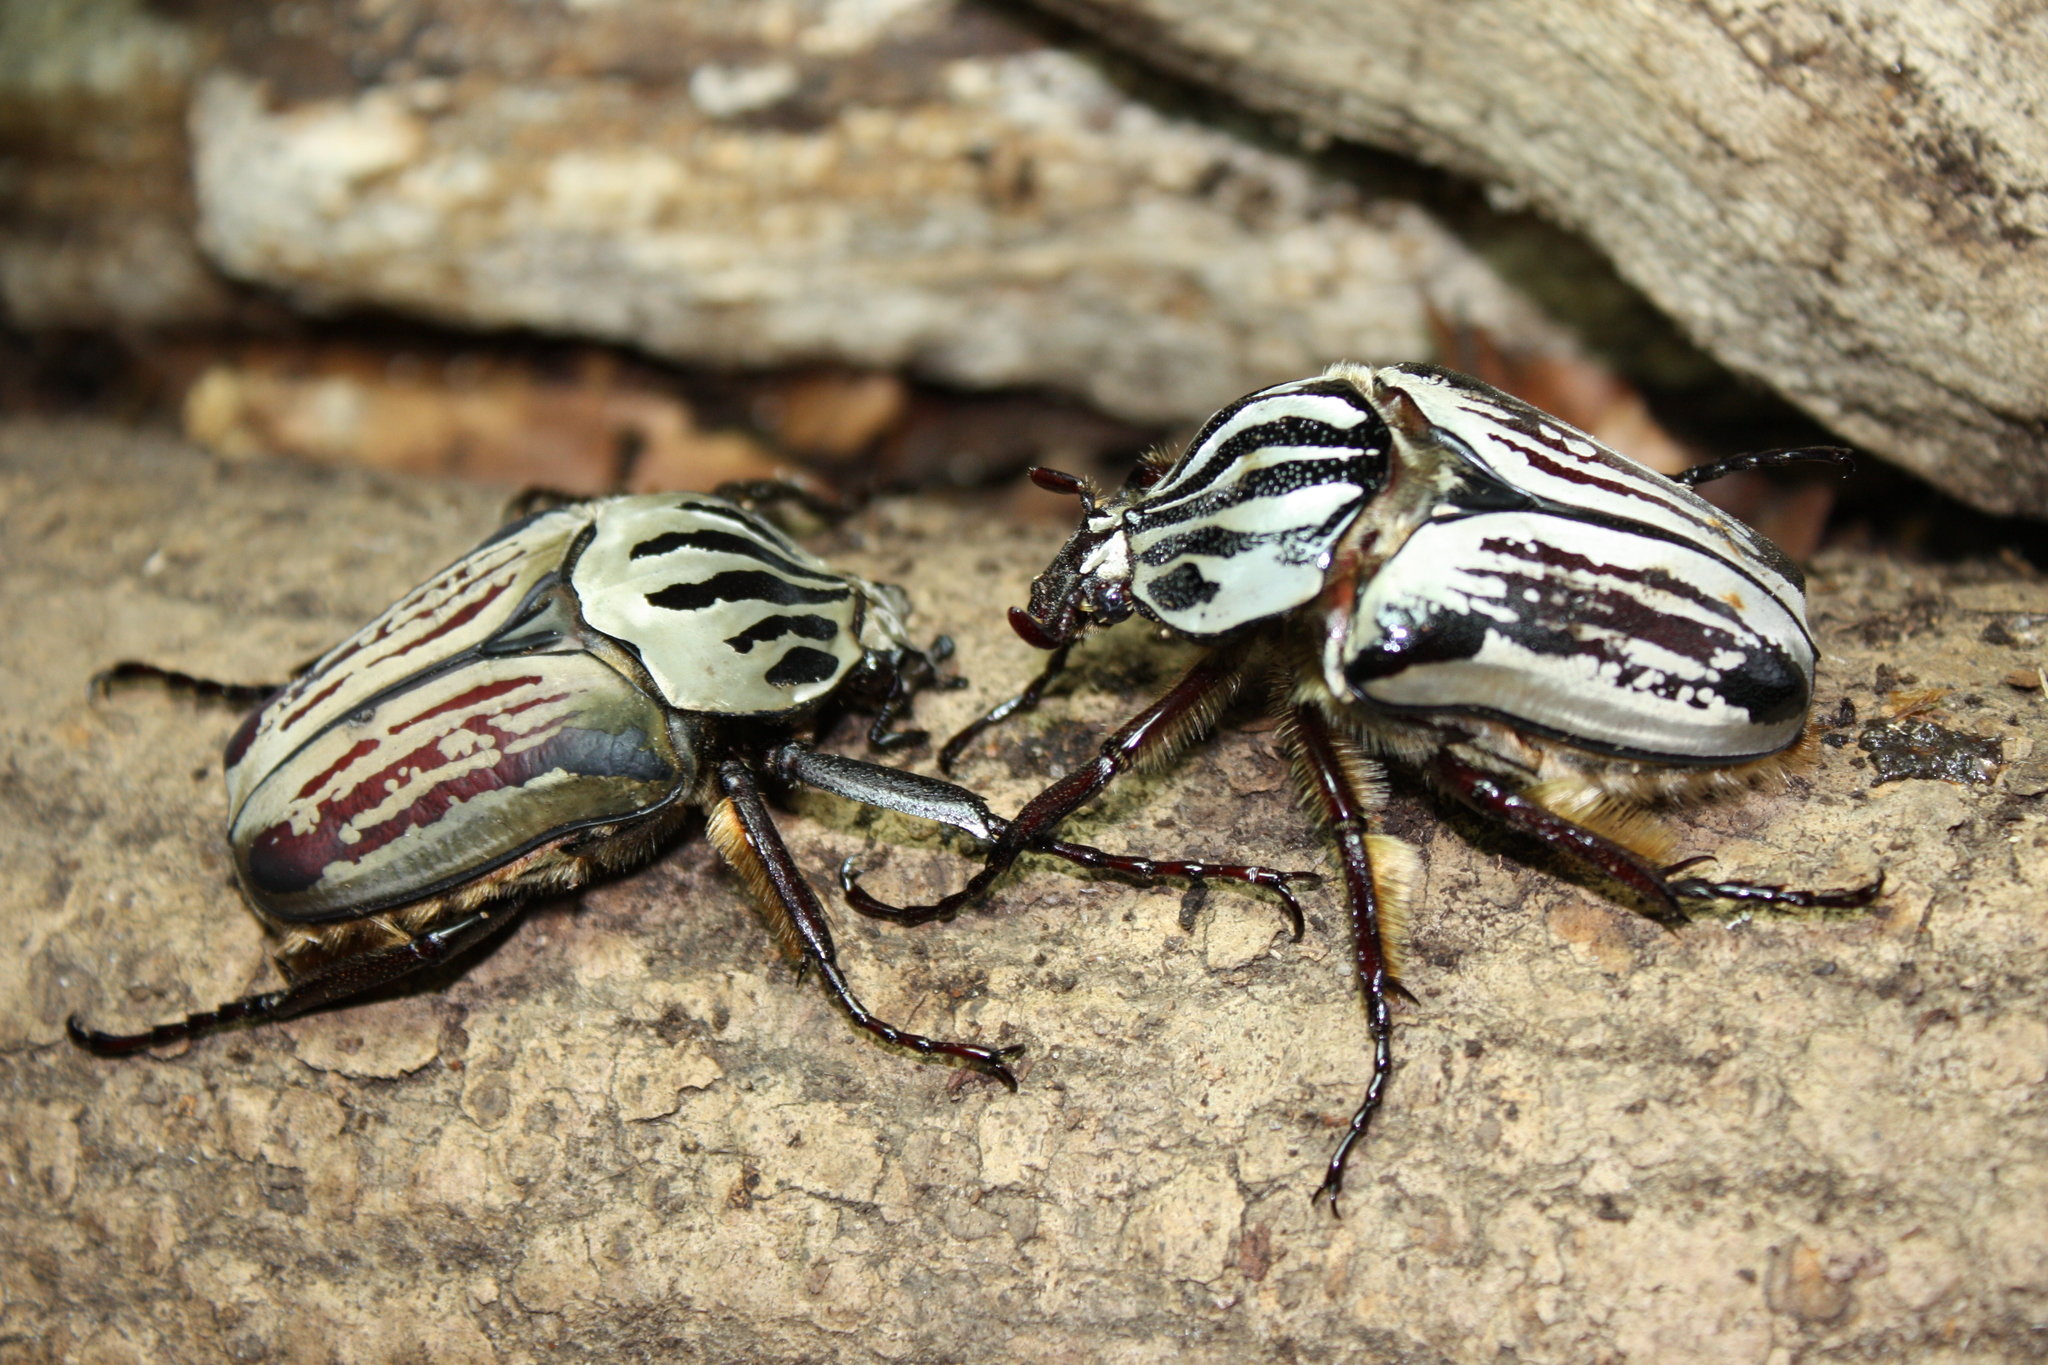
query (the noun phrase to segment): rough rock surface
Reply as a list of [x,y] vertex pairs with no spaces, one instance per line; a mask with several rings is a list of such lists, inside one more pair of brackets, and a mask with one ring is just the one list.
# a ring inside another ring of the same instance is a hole
[[628,2],[593,13],[405,0],[367,28],[325,10],[313,35],[352,76],[307,87],[304,60],[275,33],[202,84],[191,115],[201,238],[224,269],[318,307],[374,305],[481,327],[522,326],[630,342],[671,358],[744,366],[826,358],[976,386],[1052,384],[1136,420],[1192,419],[1259,385],[1314,372],[1336,358],[1382,359],[1428,352],[1427,303],[1521,343],[1556,344],[1514,294],[1420,208],[1315,174],[1299,160],[1144,105],[1010,17],[948,0],[687,7]]
[[2048,22],[2041,9],[1928,0],[1651,0],[1590,6],[1575,0],[1370,0],[1037,0],[1252,105],[1288,112],[1313,130],[1396,149],[1473,176],[1587,234],[1628,278],[1728,366],[1758,376],[1840,432],[1988,510],[2048,515],[2048,124],[2042,117]]
[[[96,666],[134,655],[238,680],[267,677],[334,640],[494,525],[494,494],[394,478],[216,461],[160,437],[103,425],[0,426],[0,684],[8,698],[0,775],[0,1361],[1059,1360],[2006,1361],[2037,1353],[2048,1281],[2043,883],[2048,702],[2001,680],[2048,653],[2048,591],[1997,565],[1941,569],[1836,552],[1815,573],[1814,612],[1827,654],[1821,714],[1841,723],[1809,788],[1689,816],[1682,845],[1718,853],[1728,874],[1834,884],[1885,869],[1891,889],[1873,915],[1652,927],[1582,886],[1553,879],[1404,790],[1390,823],[1422,846],[1427,868],[1391,1103],[1357,1163],[1344,1221],[1309,1209],[1318,1167],[1358,1095],[1367,1051],[1334,899],[1318,890],[1298,946],[1257,896],[1101,883],[1035,863],[1001,885],[989,912],[916,932],[836,916],[849,975],[883,1016],[930,1031],[1025,1044],[1020,1094],[860,1041],[812,983],[795,983],[735,883],[695,834],[641,873],[533,909],[488,955],[429,991],[125,1062],[84,1057],[60,1038],[65,1014],[134,1025],[210,1004],[268,980],[263,937],[226,882],[218,752],[234,718],[141,690],[89,705],[83,683]],[[1058,537],[969,504],[889,503],[817,543],[847,563],[910,586],[925,630],[955,633],[971,689],[924,698],[919,717],[944,733],[1033,666],[1000,618]],[[1291,809],[1266,730],[1233,715],[1216,740],[1076,824],[1105,845],[1316,865],[1316,844]],[[1076,686],[965,768],[1003,810],[1163,681],[1176,656],[1130,627],[1090,647]],[[1859,739],[1883,692],[1944,684],[1946,726],[2004,742],[1995,781],[1869,784]],[[855,853],[884,890],[932,891],[962,871],[908,824],[808,798],[783,826],[814,877]]]

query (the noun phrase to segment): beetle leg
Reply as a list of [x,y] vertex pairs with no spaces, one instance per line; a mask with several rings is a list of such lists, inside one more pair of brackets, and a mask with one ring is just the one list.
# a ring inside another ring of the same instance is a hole
[[[1860,887],[1810,891],[1791,889],[1783,886],[1740,882],[1715,882],[1700,878],[1686,878],[1669,883],[1673,894],[1682,899],[1723,900],[1788,909],[1851,910],[1865,908],[1881,894],[1884,886],[1884,875],[1880,872],[1876,879]],[[1688,860],[1682,867],[1701,860]],[[1677,869],[1666,869],[1666,875]]]
[[361,996],[413,972],[443,963],[478,941],[508,918],[502,909],[495,912],[479,911],[402,943],[373,949],[335,961],[282,989],[249,996],[136,1035],[116,1035],[86,1028],[74,1014],[65,1025],[74,1044],[101,1056],[118,1056],[164,1046],[237,1027],[283,1020],[335,1002]]
[[1753,452],[1693,466],[1672,476],[1673,481],[1690,488],[1741,472],[1806,465],[1828,465],[1845,477],[1855,471],[1855,462],[1851,451],[1834,447],[1810,447]]
[[1390,972],[1388,947],[1380,881],[1375,875],[1368,831],[1369,795],[1359,790],[1342,744],[1319,713],[1309,706],[1296,706],[1286,733],[1309,800],[1336,842],[1352,929],[1355,973],[1364,994],[1374,1045],[1373,1071],[1365,1095],[1328,1164],[1311,1203],[1328,1196],[1333,1216],[1337,1214],[1346,1162],[1381,1104],[1392,1069],[1391,1028],[1388,994],[1398,987]]
[[[838,755],[822,754],[792,743],[769,755],[770,768],[779,776],[869,805],[949,825],[985,842],[997,841],[1011,825],[994,814],[976,793],[943,780]],[[1162,860],[1113,853],[1070,841],[1042,838],[1029,847],[1081,866],[1143,878],[1176,877],[1199,881],[1211,878],[1271,889],[1282,901],[1296,941],[1302,936],[1303,916],[1291,887],[1318,881],[1316,874],[1283,872],[1265,867],[1185,860]],[[854,907],[873,917],[914,925],[946,917],[922,907],[898,908],[877,900],[856,885],[857,872],[850,857],[841,867],[841,883]]]
[[992,1048],[934,1039],[902,1030],[875,1017],[860,1003],[837,964],[835,950],[821,903],[793,860],[772,821],[753,774],[743,762],[727,761],[719,768],[719,784],[725,798],[707,823],[711,838],[771,911],[777,911],[802,960],[815,964],[836,1000],[858,1027],[891,1044],[907,1047],[925,1056],[940,1054],[956,1057],[1016,1091],[1017,1083],[1005,1060],[1023,1052],[1021,1047]]
[[1291,889],[1295,885],[1313,886],[1319,884],[1321,875],[1311,872],[1285,872],[1261,866],[1203,862],[1198,860],[1163,860],[1108,852],[1091,846],[1053,839],[1041,839],[1030,846],[1032,850],[1058,857],[1076,865],[1149,880],[1155,878],[1179,878],[1199,883],[1210,879],[1225,880],[1271,890],[1281,900],[1293,941],[1300,942],[1306,925],[1302,909]]
[[265,701],[280,689],[281,684],[243,684],[219,682],[140,661],[119,661],[94,675],[89,684],[91,694],[103,698],[109,696],[117,685],[145,681],[156,683],[171,691],[189,693],[202,699],[215,700],[234,707],[246,708]]
[[917,729],[895,732],[890,729],[897,720],[907,713],[917,692],[926,688],[952,690],[966,685],[966,679],[956,677],[941,678],[938,669],[954,653],[954,644],[949,636],[939,635],[926,652],[907,648],[867,734],[869,745],[879,751],[889,751],[924,743],[928,737],[927,731]]
[[1861,887],[1808,891],[1740,881],[1719,882],[1693,877],[1671,880],[1672,876],[1704,859],[1693,858],[1659,869],[1637,852],[1555,814],[1501,780],[1445,752],[1436,759],[1436,771],[1452,794],[1476,809],[1638,892],[1657,907],[1650,916],[1670,928],[1688,919],[1680,903],[1686,900],[1723,900],[1797,909],[1859,909],[1871,903],[1883,890],[1883,876]]
[[1035,710],[1048,686],[1064,671],[1074,642],[1068,642],[1055,649],[1043,670],[1018,694],[999,703],[970,723],[948,740],[938,757],[938,765],[942,772],[950,774],[968,746],[988,729],[1015,714]]
[[817,488],[786,479],[727,480],[712,489],[712,496],[736,503],[751,510],[780,503],[792,503],[828,524],[837,524],[861,509],[864,498],[843,501]]
[[1504,780],[1444,750],[1434,760],[1434,770],[1447,792],[1472,808],[1594,870],[1603,873],[1642,896],[1654,907],[1649,916],[1668,927],[1687,921],[1674,885],[1639,854],[1546,808]]
[[1100,793],[1119,774],[1140,763],[1163,762],[1206,730],[1243,681],[1246,659],[1242,652],[1218,650],[1198,661],[1168,692],[1109,736],[1092,762],[1081,765],[1040,792],[999,833],[979,869],[963,888],[927,906],[889,907],[849,884],[848,894],[865,913],[911,922],[950,917],[984,893],[1025,849],[1039,847],[1058,823]]

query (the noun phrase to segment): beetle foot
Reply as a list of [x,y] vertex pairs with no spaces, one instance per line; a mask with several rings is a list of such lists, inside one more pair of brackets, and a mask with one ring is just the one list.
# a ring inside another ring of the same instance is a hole
[[956,1045],[958,1056],[975,1070],[1000,1082],[1013,1094],[1019,1090],[1018,1080],[1007,1064],[1009,1060],[1022,1055],[1027,1049],[1022,1045],[1013,1045],[997,1048],[985,1048],[974,1045]]
[[65,1025],[67,1035],[73,1044],[95,1055],[107,1057],[124,1056],[189,1040],[198,1035],[190,1020],[180,1024],[159,1026],[139,1034],[122,1035],[103,1032],[83,1026],[77,1014],[67,1017]]
[[1784,886],[1735,881],[1713,882],[1697,878],[1685,878],[1671,883],[1672,894],[1682,899],[1730,901],[1743,904],[1795,910],[1855,910],[1867,907],[1882,893],[1885,881],[1881,872],[1873,881],[1858,887],[1811,890],[1790,889]]

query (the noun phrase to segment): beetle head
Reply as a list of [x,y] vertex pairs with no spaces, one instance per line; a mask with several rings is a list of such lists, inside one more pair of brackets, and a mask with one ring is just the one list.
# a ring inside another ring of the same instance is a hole
[[1028,472],[1033,482],[1050,491],[1078,496],[1082,504],[1082,523],[1044,572],[1032,582],[1030,609],[1011,608],[1009,616],[1013,630],[1034,647],[1051,650],[1075,639],[1092,628],[1114,624],[1128,617],[1133,609],[1130,595],[1131,559],[1124,517],[1132,497],[1152,481],[1143,470],[1104,506],[1094,488],[1080,477],[1035,467]]

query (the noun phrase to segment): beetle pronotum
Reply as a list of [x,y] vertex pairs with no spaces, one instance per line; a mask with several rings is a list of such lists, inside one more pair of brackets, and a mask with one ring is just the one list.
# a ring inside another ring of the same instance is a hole
[[[951,649],[944,639],[927,652],[909,643],[902,592],[832,569],[742,505],[719,497],[665,493],[565,505],[509,524],[278,689],[216,684],[140,663],[115,666],[101,682],[143,677],[255,707],[229,742],[225,758],[233,865],[248,902],[285,937],[279,958],[292,984],[135,1034],[114,1035],[69,1022],[72,1040],[99,1054],[122,1054],[294,1014],[364,993],[463,951],[503,922],[511,903],[647,859],[695,807],[707,810],[709,836],[770,912],[787,949],[819,974],[854,1024],[886,1042],[957,1059],[1015,1087],[1006,1059],[1022,1049],[930,1039],[878,1020],[861,1005],[840,969],[822,905],[776,832],[763,787],[795,782],[998,840],[1009,828],[975,794],[948,782],[814,750],[797,735],[845,703],[879,704],[869,742],[890,749],[922,737],[888,729]],[[1048,837],[1026,844],[1083,866],[1134,874],[1230,879],[1275,890],[1298,925],[1290,875],[1258,867],[1125,857]]]
[[1437,791],[1634,893],[1659,920],[1680,921],[1685,901],[1733,900],[1794,907],[1861,907],[1881,885],[1821,892],[1685,877],[1650,806],[1734,793],[1811,761],[1814,646],[1806,624],[1802,575],[1774,545],[1692,493],[1690,486],[1742,469],[1847,457],[1838,451],[1764,451],[1665,479],[1558,420],[1478,381],[1428,365],[1337,366],[1322,376],[1258,391],[1218,412],[1178,458],[1149,460],[1110,498],[1069,475],[1033,470],[1040,486],[1081,498],[1082,523],[1009,618],[1020,636],[1054,655],[1037,680],[952,740],[941,757],[948,768],[985,726],[1034,705],[1082,635],[1137,613],[1210,649],[1166,694],[1111,735],[1098,754],[1027,802],[964,889],[929,906],[894,907],[875,900],[842,868],[847,896],[864,912],[908,923],[946,917],[983,892],[1017,856],[1140,760],[1160,760],[1201,733],[1250,678],[1277,671],[1274,701],[1302,799],[1333,839],[1375,1046],[1371,1081],[1316,1190],[1336,1207],[1346,1161],[1381,1102],[1392,1068],[1388,993],[1399,988],[1406,915],[1420,865],[1412,847],[1371,828],[1387,794],[1382,760],[1418,771]]

